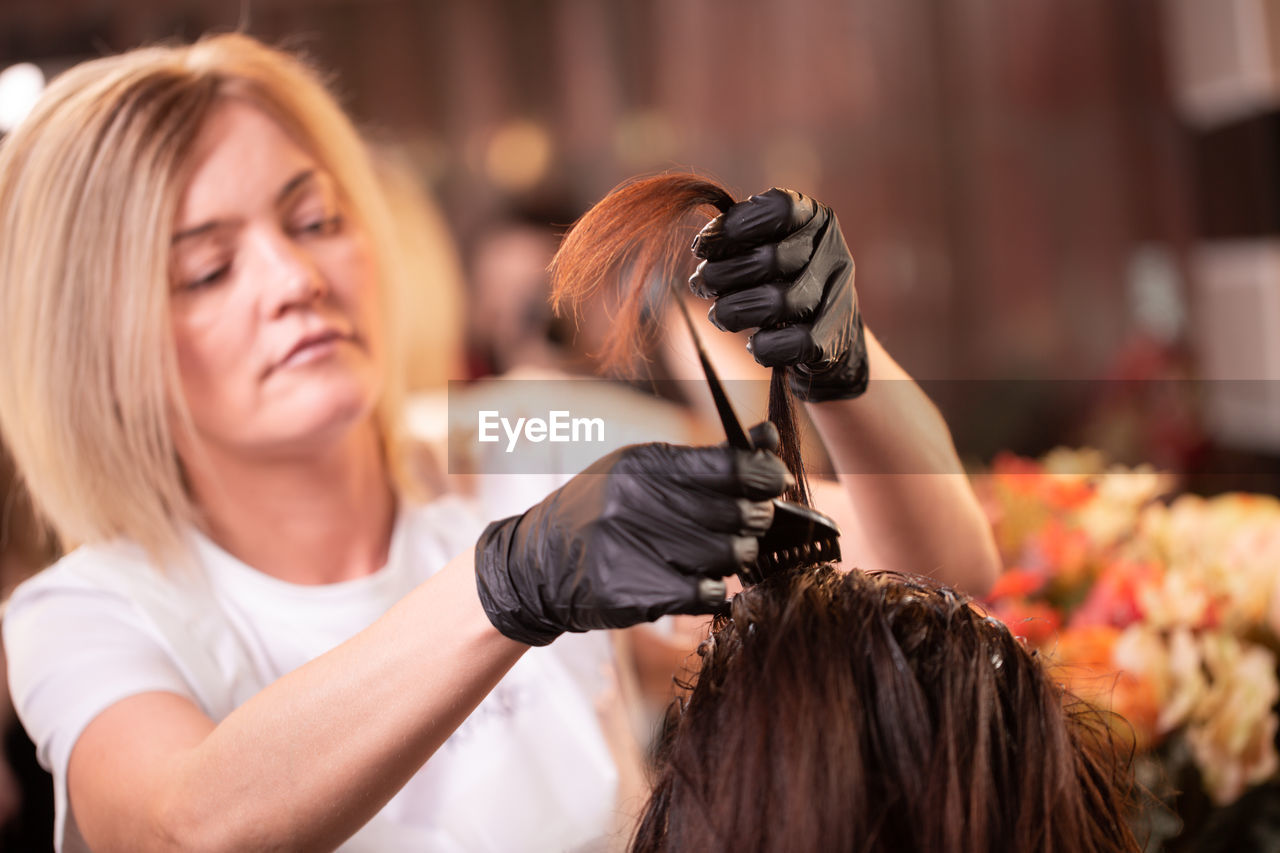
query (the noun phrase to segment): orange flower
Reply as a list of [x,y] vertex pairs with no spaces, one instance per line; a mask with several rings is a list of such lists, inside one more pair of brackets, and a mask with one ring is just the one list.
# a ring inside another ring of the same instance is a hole
[[1036,592],[1044,586],[1045,578],[1042,573],[1025,568],[1013,567],[1001,574],[997,579],[987,597],[988,601],[1010,598],[1024,598]]
[[1149,680],[1121,669],[1116,675],[1111,696],[1110,709],[1132,727],[1136,749],[1143,750],[1153,746],[1159,738],[1158,723],[1161,707],[1160,697],[1155,684]]
[[1095,580],[1084,601],[1071,617],[1070,624],[1073,628],[1094,625],[1109,625],[1121,629],[1140,620],[1145,615],[1142,600],[1143,591],[1157,584],[1161,575],[1159,568],[1153,563],[1118,561],[1106,567]]
[[1033,475],[1042,476],[1044,472],[1043,465],[1037,461],[1005,451],[999,451],[992,461],[992,472],[998,476],[1019,475]]
[[1046,644],[1061,625],[1061,618],[1057,611],[1049,605],[1042,602],[1032,602],[1016,599],[1001,599],[990,603],[990,615],[1003,621],[1012,634],[1034,647],[1040,647]]
[[1048,650],[1048,664],[1053,677],[1063,682],[1073,693],[1101,707],[1110,707],[1112,691],[1117,671],[1113,661],[1113,651],[1120,632],[1110,625],[1092,625],[1064,630],[1057,638],[1057,644]]
[[1034,552],[1038,551],[1037,555],[1029,555],[1033,560],[1038,556],[1052,577],[1053,586],[1060,590],[1073,588],[1087,581],[1098,558],[1095,549],[1085,533],[1077,528],[1069,527],[1062,519],[1055,517],[1048,520],[1037,535],[1032,538]]
[[1063,663],[1107,670],[1114,670],[1113,653],[1120,631],[1111,625],[1089,625],[1079,627],[1073,626],[1063,631],[1060,636],[1053,656]]
[[1057,478],[1051,477],[1046,484],[1046,498],[1050,504],[1064,510],[1073,510],[1079,508],[1093,499],[1096,493],[1096,487],[1087,480],[1076,478]]

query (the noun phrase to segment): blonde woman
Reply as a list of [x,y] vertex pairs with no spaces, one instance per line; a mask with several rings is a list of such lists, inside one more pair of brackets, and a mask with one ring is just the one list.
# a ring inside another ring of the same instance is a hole
[[3,618],[14,704],[55,781],[57,849],[558,850],[600,845],[612,825],[617,774],[581,672],[604,656],[594,633],[554,640],[563,633],[629,626],[670,613],[708,613],[724,601],[724,577],[755,557],[770,505],[789,476],[772,453],[642,444],[609,455],[522,515],[488,525],[458,500],[416,503],[398,481],[396,346],[385,302],[400,268],[368,158],[349,122],[307,67],[244,36],[225,34],[188,47],[150,48],[77,66],[53,84],[26,122],[0,144],[0,337],[8,347],[0,374],[0,428],[36,505],[71,552],[16,591]]

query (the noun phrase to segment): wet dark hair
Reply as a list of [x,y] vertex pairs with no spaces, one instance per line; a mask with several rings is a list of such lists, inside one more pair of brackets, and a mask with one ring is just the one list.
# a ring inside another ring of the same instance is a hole
[[632,842],[632,851],[872,851],[926,853],[1139,851],[1127,821],[1132,750],[1116,739],[1105,715],[1069,695],[1009,631],[948,588],[900,575],[845,572],[826,565],[776,576],[737,595],[699,649],[701,667],[673,708],[657,757],[655,787]]

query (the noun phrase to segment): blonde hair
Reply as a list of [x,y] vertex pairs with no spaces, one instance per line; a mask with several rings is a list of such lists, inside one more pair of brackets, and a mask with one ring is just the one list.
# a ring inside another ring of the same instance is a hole
[[[396,292],[400,250],[363,141],[315,71],[299,59],[240,34],[222,34],[189,45],[148,47],[78,65],[54,81],[30,115],[0,146],[0,339],[6,342],[7,356],[0,372],[0,429],[36,507],[66,546],[127,536],[161,559],[181,553],[184,526],[199,517],[185,485],[173,431],[191,428],[179,381],[169,320],[170,245],[179,199],[191,171],[188,152],[213,106],[227,96],[245,100],[269,115],[334,178],[353,217],[369,236],[382,285],[386,318],[397,316],[385,302]],[[394,322],[386,322],[388,369],[376,413],[389,469],[400,486],[400,344]]]
[[403,320],[414,332],[407,336],[404,324],[401,328],[406,387],[409,392],[440,389],[464,372],[464,276],[453,235],[442,210],[419,182],[413,162],[404,149],[385,143],[372,145],[371,156],[402,247],[399,270],[405,273],[396,280],[404,289],[395,294],[397,313],[391,320]]

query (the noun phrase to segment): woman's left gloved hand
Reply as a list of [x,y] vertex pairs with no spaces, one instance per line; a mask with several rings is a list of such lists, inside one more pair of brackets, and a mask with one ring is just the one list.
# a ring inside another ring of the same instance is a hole
[[771,426],[751,430],[759,449],[748,451],[726,447],[687,447],[656,443],[624,447],[602,458],[523,514],[489,524],[477,542],[475,561],[478,597],[491,622],[507,637],[533,646],[550,643],[563,632],[626,627],[670,614],[710,614],[722,609],[727,588],[720,579],[752,565],[759,555],[759,538],[767,533],[774,514],[771,501],[795,481],[772,449],[777,447],[777,433]]
[[786,366],[792,391],[802,400],[813,402],[857,397],[865,391],[869,379],[866,344],[854,284],[855,266],[833,212],[825,205],[794,191],[774,188],[736,204],[702,228],[692,249],[703,260],[689,282],[695,294],[716,299],[708,317],[720,328],[731,332],[757,327],[749,346],[756,360],[764,366]]

